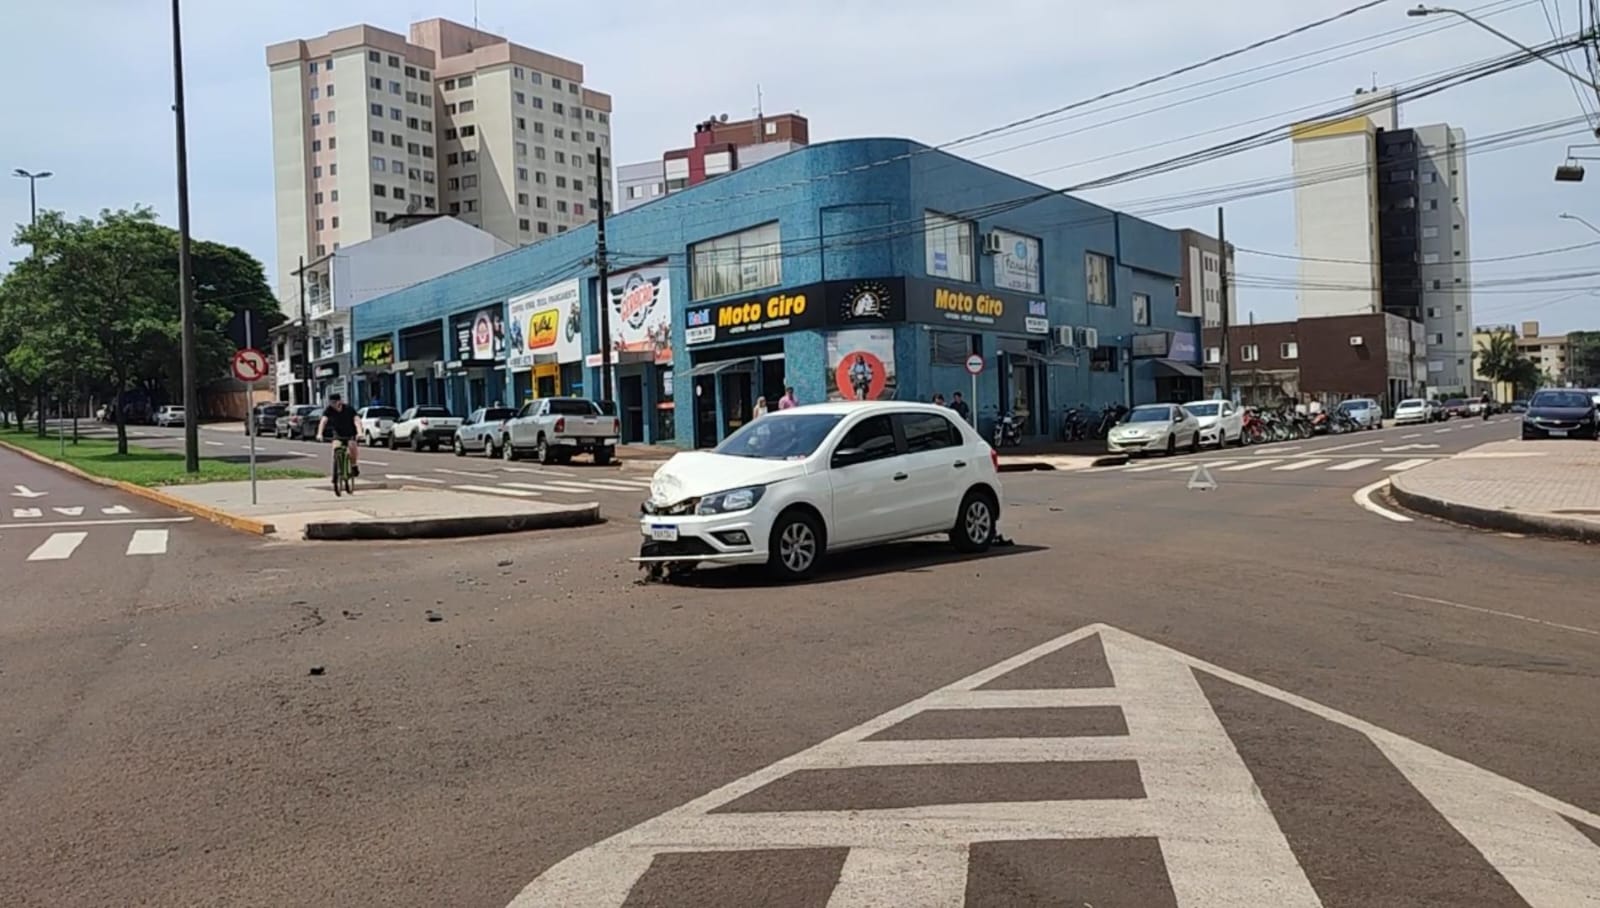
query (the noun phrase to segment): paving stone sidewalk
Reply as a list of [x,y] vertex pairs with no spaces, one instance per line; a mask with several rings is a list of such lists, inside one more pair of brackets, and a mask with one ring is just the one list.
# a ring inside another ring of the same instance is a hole
[[1392,495],[1399,504],[1423,513],[1487,529],[1539,534],[1600,542],[1600,443],[1577,440],[1495,442],[1397,475],[1392,480]]

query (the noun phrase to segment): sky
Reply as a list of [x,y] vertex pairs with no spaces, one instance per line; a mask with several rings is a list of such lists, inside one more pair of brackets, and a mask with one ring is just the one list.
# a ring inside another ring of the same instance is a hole
[[[188,1],[183,19],[192,221],[195,236],[241,246],[273,269],[275,236],[266,45],[362,23],[404,34],[410,22],[438,16],[479,25],[519,43],[584,63],[587,85],[613,96],[614,162],[634,163],[690,143],[694,124],[710,115],[750,116],[760,93],[766,112],[800,111],[810,120],[812,142],[863,136],[903,136],[939,145],[1120,88],[1347,9],[1360,0],[1212,0],[1128,0],[1096,6],[1052,0],[817,0],[784,4],[763,0],[717,7],[715,16],[692,21],[682,0],[614,0],[604,6],[519,0],[281,0],[237,3]],[[1452,17],[1407,18],[1408,0],[1390,0],[1335,23],[1158,84],[949,150],[1053,188],[1063,188],[1338,108],[1357,87],[1401,85],[1513,50],[1504,40]],[[9,6],[12,72],[33,74],[0,87],[0,173],[19,168],[55,174],[38,183],[39,206],[81,216],[145,203],[176,222],[169,6],[157,0],[65,0]],[[1475,323],[1540,322],[1544,334],[1600,328],[1600,278],[1558,276],[1600,270],[1600,245],[1534,257],[1525,254],[1600,241],[1566,211],[1600,225],[1600,160],[1586,183],[1556,183],[1552,175],[1571,144],[1596,141],[1581,123],[1468,157]],[[1402,126],[1449,122],[1474,138],[1577,117],[1600,104],[1557,71],[1538,62],[1401,106]],[[1239,311],[1264,322],[1294,317],[1294,259],[1253,254],[1295,255],[1292,191],[1227,199],[1228,238],[1238,246]],[[1215,200],[1188,210],[1170,210],[1218,187],[1291,174],[1291,146],[1285,141],[1193,167],[1082,194],[1169,226],[1215,231]],[[1576,31],[1582,0],[1470,0],[1460,5],[1527,45]],[[27,180],[0,183],[0,224],[21,224],[29,218]],[[26,249],[12,247],[0,262],[16,261]]]

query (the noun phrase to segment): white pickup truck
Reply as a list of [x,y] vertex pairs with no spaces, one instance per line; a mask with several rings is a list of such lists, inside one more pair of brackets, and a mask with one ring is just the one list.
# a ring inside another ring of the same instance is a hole
[[523,454],[532,453],[543,464],[568,462],[575,453],[591,454],[597,466],[608,464],[614,456],[620,433],[620,423],[616,417],[604,415],[596,403],[588,399],[568,397],[551,397],[533,400],[523,405],[516,416],[505,423],[500,445],[504,460],[515,460]]
[[424,447],[432,451],[438,451],[441,445],[450,445],[462,420],[451,415],[446,408],[438,406],[417,406],[402,412],[391,429],[390,447],[397,448],[404,443],[408,443],[413,451],[421,451]]

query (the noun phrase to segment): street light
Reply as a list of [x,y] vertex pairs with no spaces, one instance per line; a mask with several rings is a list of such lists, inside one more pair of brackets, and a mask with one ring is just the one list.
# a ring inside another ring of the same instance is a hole
[[1507,34],[1496,29],[1472,15],[1453,8],[1418,6],[1407,11],[1409,17],[1422,17],[1438,14],[1454,15],[1471,23],[1536,57],[1573,80],[1591,89],[1600,95],[1600,86]]
[[1596,234],[1600,234],[1600,229],[1583,217],[1564,212],[1559,214],[1559,218],[1578,222]]
[[29,180],[30,189],[30,226],[35,225],[37,218],[36,183],[39,179],[45,179],[54,175],[51,171],[31,172],[21,168],[16,168],[13,172],[13,176]]

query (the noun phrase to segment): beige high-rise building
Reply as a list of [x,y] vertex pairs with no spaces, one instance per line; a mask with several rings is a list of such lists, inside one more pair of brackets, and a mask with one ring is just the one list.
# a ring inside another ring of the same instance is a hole
[[[280,298],[287,303],[295,299],[299,261],[315,262],[341,248],[388,232],[388,222],[403,215],[449,214],[512,244],[527,244],[592,220],[610,181],[610,96],[584,87],[583,65],[509,42],[502,37],[438,18],[412,24],[409,38],[361,24],[315,38],[283,42],[266,48],[271,88]],[[606,175],[596,185],[596,160]]]

